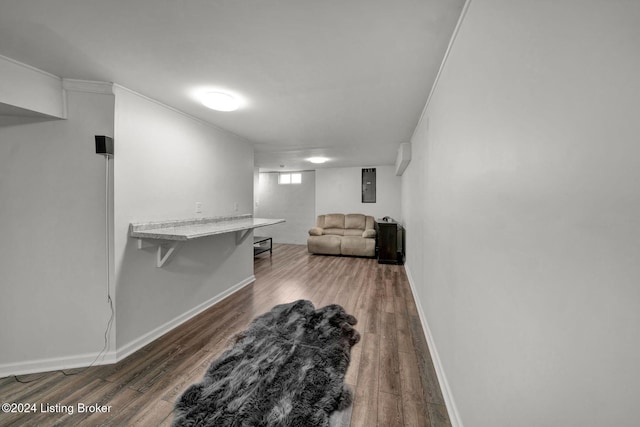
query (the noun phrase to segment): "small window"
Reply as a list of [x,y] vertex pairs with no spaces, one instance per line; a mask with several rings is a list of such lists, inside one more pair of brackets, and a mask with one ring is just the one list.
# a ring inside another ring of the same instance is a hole
[[279,184],[301,184],[301,173],[281,173],[279,174],[279,178],[278,180]]
[[279,176],[279,184],[290,184],[291,182],[291,174],[280,173]]

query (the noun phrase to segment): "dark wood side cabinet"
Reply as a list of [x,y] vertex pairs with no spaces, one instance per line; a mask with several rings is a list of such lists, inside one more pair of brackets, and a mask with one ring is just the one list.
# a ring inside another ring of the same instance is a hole
[[386,221],[382,219],[376,219],[377,243],[378,263],[387,264],[403,264],[404,260],[403,227],[391,218]]

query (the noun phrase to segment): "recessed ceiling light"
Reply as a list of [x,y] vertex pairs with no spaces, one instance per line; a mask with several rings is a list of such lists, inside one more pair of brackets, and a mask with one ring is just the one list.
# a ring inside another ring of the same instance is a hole
[[203,94],[201,100],[202,104],[211,109],[219,111],[234,111],[238,109],[240,103],[238,99],[231,95],[227,93],[221,92],[208,92]]
[[312,163],[319,164],[324,163],[330,159],[323,157],[309,157],[311,158],[307,158],[306,160]]

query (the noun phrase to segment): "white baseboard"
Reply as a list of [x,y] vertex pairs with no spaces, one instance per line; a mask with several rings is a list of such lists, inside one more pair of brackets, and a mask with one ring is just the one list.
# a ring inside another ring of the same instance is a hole
[[117,362],[123,359],[185,322],[199,314],[230,295],[238,291],[249,284],[255,281],[255,276],[252,275],[237,284],[186,312],[128,343],[117,349]]
[[448,412],[452,427],[463,427],[463,425],[456,406],[440,359],[437,350],[436,346],[420,301],[417,295],[416,285],[412,277],[409,266],[406,262],[404,267],[411,288],[418,313],[428,346],[431,357],[440,386],[443,398]]
[[0,365],[0,378],[16,375],[22,375],[62,370],[66,370],[85,367],[92,365],[94,366],[115,363],[116,359],[115,352],[109,351],[100,356],[100,352],[62,357],[25,361],[17,363],[11,363]]
[[0,365],[0,378],[16,375],[22,375],[68,369],[86,367],[92,364],[95,366],[116,363],[190,319],[194,317],[223,299],[255,281],[256,276],[252,275],[219,294],[136,339],[118,349],[109,351],[98,358],[99,352],[94,353],[12,363]]

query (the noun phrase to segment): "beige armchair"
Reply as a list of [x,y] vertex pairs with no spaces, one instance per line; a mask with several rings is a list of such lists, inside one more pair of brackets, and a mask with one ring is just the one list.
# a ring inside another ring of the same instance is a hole
[[309,230],[308,245],[308,252],[318,254],[362,256],[369,257],[375,256],[376,240],[375,221],[373,217],[360,214],[327,214],[318,216],[316,226]]

